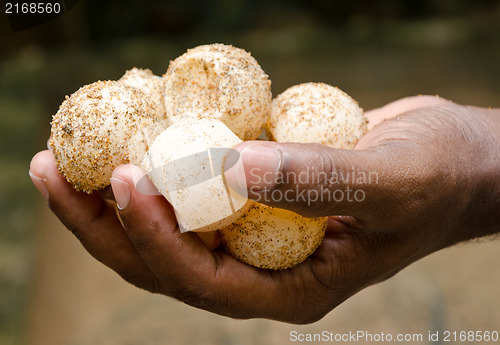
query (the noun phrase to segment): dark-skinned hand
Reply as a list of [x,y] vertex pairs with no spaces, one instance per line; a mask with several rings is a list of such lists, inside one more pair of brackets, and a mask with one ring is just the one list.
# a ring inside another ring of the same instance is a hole
[[[128,282],[149,291],[173,297],[190,305],[234,318],[267,318],[292,323],[309,323],[318,320],[355,293],[371,285],[385,280],[413,262],[431,253],[459,242],[500,232],[500,111],[459,105],[436,97],[420,96],[400,100],[367,113],[370,131],[358,142],[355,150],[339,150],[316,144],[261,142],[246,142],[238,146],[247,176],[247,184],[250,198],[293,211],[308,217],[330,216],[325,238],[317,251],[304,262],[293,268],[281,271],[262,270],[243,264],[220,250],[209,250],[195,233],[180,233],[171,205],[162,196],[144,194],[136,191],[134,182],[143,174],[139,167],[124,165],[115,169],[111,182],[118,208],[101,193],[95,192],[89,195],[74,190],[57,171],[53,154],[49,151],[38,152],[31,162],[30,175],[35,185],[48,202],[50,209],[77,238],[92,256],[115,271]],[[264,173],[272,168],[274,173],[299,173],[308,169],[339,176],[370,173],[378,178],[367,183],[348,181],[329,184],[305,183],[294,187],[285,181],[268,181],[264,184],[248,176],[248,169],[260,169]],[[306,202],[298,197],[295,201],[266,198],[274,192],[291,190],[300,191],[363,190],[363,200],[351,200]],[[234,182],[235,176],[228,172],[226,178]],[[264,162],[261,157],[273,157]]]

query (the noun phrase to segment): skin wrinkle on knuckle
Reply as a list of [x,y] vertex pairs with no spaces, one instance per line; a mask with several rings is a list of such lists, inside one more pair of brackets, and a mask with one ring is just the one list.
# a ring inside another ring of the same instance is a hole
[[154,245],[151,242],[151,238],[145,238],[141,236],[131,236],[129,232],[129,236],[131,239],[135,248],[142,258],[146,261],[150,260],[149,259],[148,257],[150,252],[151,252]]
[[[351,154],[358,154],[359,152],[350,152],[336,151],[335,154],[324,153],[325,158],[322,162],[322,170],[328,172],[329,179],[325,179],[321,181],[322,183],[317,186],[324,194],[323,199],[331,201],[326,205],[325,215],[338,214],[338,210],[342,212],[345,205],[353,202],[357,202],[353,195],[359,190],[363,190],[363,195],[368,196],[362,200],[364,209],[371,209],[371,198],[372,190],[377,187],[370,185],[373,181],[363,179],[359,184],[356,177],[363,176],[368,176],[371,172],[362,165],[364,162],[359,163],[356,157],[351,156]],[[337,192],[342,197],[339,202],[335,198]],[[325,208],[324,203],[321,207]],[[348,209],[352,208],[349,204]]]
[[290,201],[282,202],[287,204],[287,208],[294,208],[302,214],[306,216],[330,215],[331,211],[336,207],[335,203],[324,203],[330,199],[331,193],[340,187],[338,183],[331,183],[346,174],[346,167],[354,167],[347,156],[342,154],[335,155],[338,161],[334,162],[333,155],[328,153],[323,146],[319,145],[311,145],[305,153],[297,157],[292,157],[286,154],[283,157],[281,173],[284,177],[282,183],[276,184],[273,189],[281,191],[281,195],[292,195],[295,197]]
[[[324,180],[324,187],[326,187],[328,191],[335,193],[335,190],[340,186],[331,183],[331,179],[335,177],[342,177],[344,173],[347,173],[347,171],[342,171],[349,165],[345,156],[335,157],[337,158],[337,162],[334,161],[333,155],[327,154],[325,160],[322,160],[322,165],[326,164],[326,166],[323,166],[324,171],[329,172],[330,180]],[[336,205],[333,203],[329,203],[327,211],[329,214],[333,214],[332,212],[335,208]],[[341,157],[345,159],[341,159]]]
[[[128,219],[125,219],[126,225],[141,228],[140,232],[132,231],[134,232],[127,231],[135,246],[139,252],[146,253],[152,249],[155,244],[151,242],[154,241],[157,236],[169,236],[174,235],[173,240],[177,241],[171,245],[174,246],[178,246],[180,240],[178,235],[180,231],[178,227],[171,226],[168,218],[164,215],[156,215],[158,216],[147,217],[148,220],[146,224],[143,224],[144,218],[134,219],[132,225]],[[137,225],[136,222],[140,222]]]
[[322,289],[327,293],[332,293],[336,291],[335,286],[335,282],[336,276],[333,262],[328,261],[326,262],[319,262],[311,267],[311,273],[316,283]]

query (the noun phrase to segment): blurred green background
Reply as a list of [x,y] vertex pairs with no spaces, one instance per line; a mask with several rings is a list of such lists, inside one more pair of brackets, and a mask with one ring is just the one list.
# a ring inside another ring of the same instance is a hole
[[37,283],[37,259],[51,247],[40,247],[39,214],[47,211],[28,177],[29,162],[34,153],[45,148],[50,129],[50,119],[64,98],[83,85],[98,80],[117,79],[128,69],[134,66],[151,69],[160,76],[165,72],[169,62],[189,48],[202,44],[218,42],[232,44],[251,52],[271,78],[274,96],[298,82],[320,81],[336,85],[353,96],[366,110],[402,97],[417,94],[437,94],[460,103],[496,107],[500,107],[500,2],[492,0],[360,1],[315,0],[267,1],[233,0],[201,1],[105,1],[90,0],[80,2],[68,13],[50,22],[19,32],[12,32],[5,14],[1,14],[0,92],[0,344],[19,344],[24,338],[32,293]]

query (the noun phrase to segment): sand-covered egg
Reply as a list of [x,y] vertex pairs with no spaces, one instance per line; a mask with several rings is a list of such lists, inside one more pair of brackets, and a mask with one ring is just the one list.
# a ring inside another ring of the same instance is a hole
[[367,132],[367,122],[362,109],[354,99],[338,88],[322,83],[305,83],[290,87],[274,99],[272,103],[271,114],[267,123],[267,128],[275,141],[282,142],[320,143],[333,147],[346,149],[353,148],[361,137]]
[[164,81],[162,77],[154,75],[150,69],[142,69],[134,67],[134,68],[127,70],[123,76],[119,80],[119,81],[128,85],[139,89],[144,92],[144,93],[148,99],[157,105],[159,112],[159,116],[162,120],[166,118],[164,102]]
[[168,70],[164,76],[165,82],[165,103],[167,119],[171,125],[185,119],[213,118],[222,122],[236,134],[241,140],[249,140],[257,138],[269,116],[272,98],[271,89],[271,82],[257,61],[245,50],[228,45],[218,44],[200,46],[191,49],[170,63]]
[[55,156],[60,173],[73,185],[75,189],[87,192],[104,188],[109,185],[112,171],[120,164],[133,163],[138,164],[147,150],[149,144],[143,140],[145,132],[147,138],[154,138],[156,133],[160,132],[162,128],[158,115],[158,109],[156,105],[145,97],[144,93],[138,89],[116,81],[99,81],[92,84],[83,86],[64,101],[57,112],[53,117],[49,145]]
[[276,270],[290,268],[302,262],[318,248],[324,236],[327,222],[327,217],[307,218],[287,210],[276,208],[253,202],[248,211],[234,223],[219,230],[222,242],[226,251],[234,257],[243,262],[256,267]]
[[181,231],[212,231],[232,223],[246,208],[248,201],[241,191],[239,193],[228,186],[224,177],[224,161],[233,146],[242,142],[228,127],[218,120],[204,118],[181,121],[167,128],[156,138],[146,155],[141,165],[146,172],[150,180],[173,206]]

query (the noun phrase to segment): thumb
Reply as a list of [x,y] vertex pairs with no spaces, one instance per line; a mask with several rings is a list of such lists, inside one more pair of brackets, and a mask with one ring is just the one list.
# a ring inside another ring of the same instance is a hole
[[339,215],[348,215],[366,219],[380,211],[380,202],[390,194],[391,181],[387,181],[387,176],[393,176],[388,170],[387,157],[377,150],[340,150],[317,144],[285,143],[250,141],[233,147],[242,159],[236,164],[226,164],[225,176],[228,184],[236,190],[247,190],[249,199],[272,206],[287,209],[308,217]]

